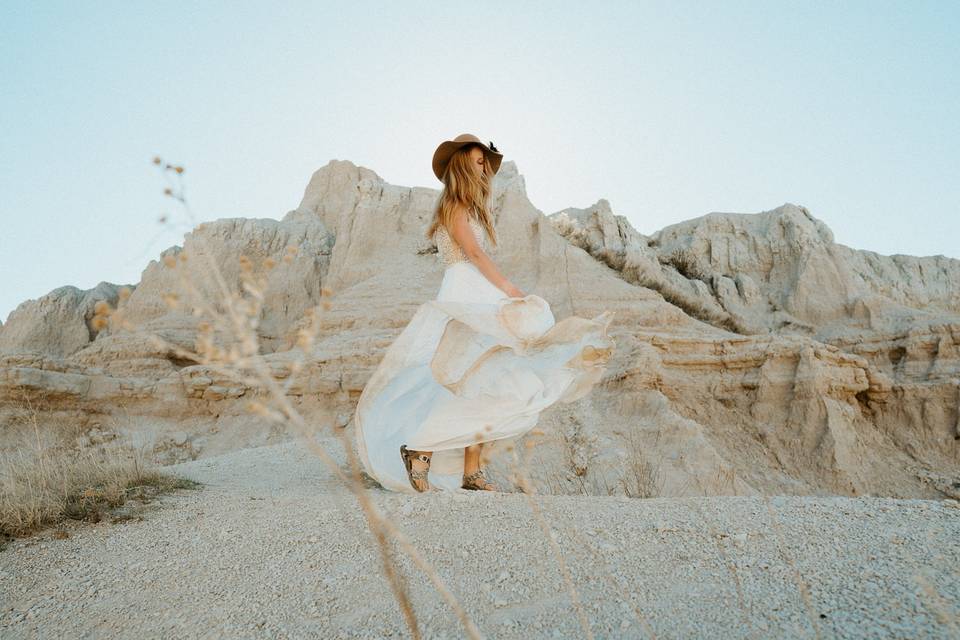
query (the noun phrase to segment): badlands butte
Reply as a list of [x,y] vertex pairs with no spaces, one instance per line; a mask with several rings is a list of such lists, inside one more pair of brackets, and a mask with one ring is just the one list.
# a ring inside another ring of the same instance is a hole
[[[500,240],[491,257],[522,290],[545,297],[558,319],[572,314],[591,317],[607,309],[616,312],[610,330],[617,346],[602,382],[585,399],[545,411],[540,426],[547,436],[532,472],[540,492],[681,496],[793,494],[927,498],[960,497],[960,260],[943,257],[887,256],[835,243],[830,229],[803,206],[788,203],[761,213],[711,213],[643,235],[602,198],[586,209],[569,208],[546,216],[530,202],[515,163],[507,161],[496,176],[491,203]],[[433,244],[424,235],[439,190],[386,184],[374,171],[335,159],[313,174],[299,205],[280,219],[223,218],[200,225],[146,266],[138,284],[101,283],[89,291],[66,286],[19,305],[0,327],[0,418],[7,427],[1,447],[11,447],[27,413],[68,441],[104,442],[121,436],[142,444],[159,463],[179,463],[295,438],[246,409],[246,401],[260,393],[154,344],[149,332],[193,350],[199,318],[166,305],[164,295],[179,290],[179,277],[162,258],[209,248],[231,284],[238,288],[242,255],[259,271],[267,257],[275,261],[258,327],[262,352],[278,380],[287,379],[304,313],[320,304],[322,287],[332,290],[331,307],[322,313],[321,336],[288,392],[299,410],[321,432],[334,415],[334,428],[352,430],[352,411],[368,377],[419,305],[435,295],[443,273]],[[119,308],[136,329],[96,328],[93,308],[101,300]],[[199,269],[201,260],[186,260],[175,269]]]

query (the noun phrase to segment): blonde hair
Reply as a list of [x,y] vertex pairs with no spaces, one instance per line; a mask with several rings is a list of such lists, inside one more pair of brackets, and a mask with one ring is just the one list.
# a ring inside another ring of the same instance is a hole
[[492,168],[485,151],[482,175],[478,176],[469,159],[469,149],[476,144],[468,144],[454,152],[447,164],[443,176],[444,185],[434,211],[433,219],[426,232],[426,237],[431,239],[436,230],[442,225],[450,232],[456,210],[461,207],[466,209],[468,215],[480,221],[494,246],[497,245],[492,217],[487,206],[487,201],[491,191]]

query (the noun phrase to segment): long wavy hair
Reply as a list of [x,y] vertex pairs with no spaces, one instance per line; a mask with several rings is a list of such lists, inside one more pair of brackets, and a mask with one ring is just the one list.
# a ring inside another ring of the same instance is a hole
[[453,217],[457,204],[467,208],[468,215],[480,221],[493,245],[497,245],[492,216],[487,206],[487,201],[491,192],[491,182],[493,173],[486,150],[484,153],[483,172],[478,176],[469,157],[470,147],[481,145],[469,144],[459,149],[450,157],[443,176],[444,185],[434,211],[433,219],[425,234],[428,239],[432,239],[433,234],[442,224],[449,233],[452,228]]

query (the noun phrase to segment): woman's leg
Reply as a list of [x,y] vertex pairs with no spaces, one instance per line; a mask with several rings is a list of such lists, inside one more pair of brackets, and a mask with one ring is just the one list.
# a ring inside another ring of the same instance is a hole
[[431,490],[431,487],[428,481],[428,473],[432,456],[432,452],[422,451],[407,449],[406,445],[401,445],[400,449],[400,453],[407,471],[409,481],[414,488],[419,492]]
[[476,443],[478,444],[469,445],[464,448],[464,475],[468,475],[478,470],[480,465],[480,455],[483,443]]
[[468,489],[494,491],[499,491],[497,485],[488,481],[484,475],[484,471],[480,468],[482,447],[484,443],[478,443],[464,448],[464,481],[462,488]]

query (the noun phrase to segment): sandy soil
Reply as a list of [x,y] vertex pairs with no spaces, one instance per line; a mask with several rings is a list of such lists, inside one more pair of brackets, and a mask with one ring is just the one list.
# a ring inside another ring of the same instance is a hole
[[[70,525],[72,536],[61,540],[47,534],[15,542],[0,554],[0,635],[4,638],[356,638],[411,637],[381,570],[381,559],[354,499],[301,442],[241,450],[168,468],[207,485],[198,491],[181,490],[154,503],[139,522]],[[960,638],[960,509],[957,502],[869,498],[771,497],[772,515],[763,499],[742,497],[638,500],[614,497],[539,496],[538,501],[563,552],[592,634],[597,638]],[[470,492],[409,496],[373,489],[373,500],[414,540],[487,638],[557,638],[586,637],[555,559],[523,494]],[[464,628],[407,556],[400,557],[424,638],[465,638]]]

